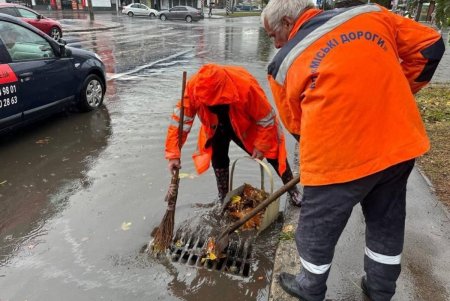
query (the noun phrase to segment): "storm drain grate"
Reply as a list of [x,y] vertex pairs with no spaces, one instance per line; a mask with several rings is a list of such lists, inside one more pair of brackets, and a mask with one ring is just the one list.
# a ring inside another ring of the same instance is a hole
[[252,259],[252,249],[250,241],[251,239],[235,241],[231,240],[226,250],[226,255],[222,258],[214,260],[207,259],[205,252],[208,236],[202,235],[201,233],[197,234],[189,235],[185,233],[180,234],[175,236],[174,242],[170,248],[170,254],[172,261],[177,263],[200,268],[205,268],[212,271],[217,271],[245,277],[249,277],[250,275]]

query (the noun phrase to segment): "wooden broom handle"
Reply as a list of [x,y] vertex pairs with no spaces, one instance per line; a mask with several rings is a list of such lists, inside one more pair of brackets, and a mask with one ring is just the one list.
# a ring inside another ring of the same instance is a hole
[[183,71],[182,85],[182,89],[180,105],[180,115],[178,131],[178,143],[179,149],[181,152],[182,144],[182,139],[184,120],[184,98],[186,83],[187,72],[185,71]]

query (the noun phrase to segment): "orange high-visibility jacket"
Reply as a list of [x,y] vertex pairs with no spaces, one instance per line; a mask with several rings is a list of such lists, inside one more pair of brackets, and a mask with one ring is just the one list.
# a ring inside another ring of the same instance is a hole
[[413,95],[430,80],[444,52],[444,44],[441,37],[435,30],[414,21],[392,13],[377,5],[363,5],[350,8],[325,11],[310,9],[299,17],[290,34],[288,42],[278,52],[269,66],[268,77],[281,120],[289,132],[300,137],[300,168],[302,184],[314,186],[347,182],[378,172],[398,163],[420,156],[429,149],[429,142]]
[[[274,110],[267,99],[265,94],[255,78],[242,67],[230,66],[221,66],[213,64],[206,64],[193,76],[189,79],[184,96],[184,118],[182,144],[184,144],[191,129],[195,117],[197,114],[202,124],[199,133],[197,150],[193,156],[196,169],[199,174],[207,170],[210,164],[212,152],[211,145],[207,148],[205,144],[214,134],[218,124],[218,117],[209,111],[208,106],[228,104],[230,121],[234,131],[250,154],[255,148],[262,152],[265,158],[279,159],[279,171],[282,175],[286,168],[286,159],[285,140]],[[178,102],[172,115],[172,119],[168,129],[165,155],[166,159],[180,158],[180,153],[178,145],[178,125],[180,118],[180,110],[181,102]]]

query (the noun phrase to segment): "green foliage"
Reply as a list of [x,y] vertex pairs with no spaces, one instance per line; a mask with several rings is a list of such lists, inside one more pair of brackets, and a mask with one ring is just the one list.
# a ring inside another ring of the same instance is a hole
[[445,86],[436,85],[432,85],[422,90],[417,94],[417,100],[422,117],[425,121],[430,124],[438,122],[450,122],[450,88]]
[[294,240],[295,238],[295,233],[293,231],[290,231],[286,232],[281,232],[280,235],[279,239],[282,241],[287,241]]
[[435,18],[436,26],[438,26],[438,28],[444,28],[450,25],[450,0],[436,0],[436,13]]

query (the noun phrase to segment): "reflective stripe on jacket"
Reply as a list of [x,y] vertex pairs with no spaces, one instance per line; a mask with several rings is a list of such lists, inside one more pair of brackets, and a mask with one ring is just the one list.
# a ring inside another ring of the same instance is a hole
[[422,88],[431,78],[444,52],[444,44],[439,34],[433,29],[392,13],[377,5],[363,5],[356,7],[326,11],[311,9],[301,15],[292,30],[288,41],[276,55],[269,66],[269,80],[281,120],[289,132],[300,137],[300,163],[301,181],[303,185],[323,185],[350,181],[375,173],[395,164],[424,154],[429,148],[429,142],[413,94]]
[[[232,66],[220,66],[213,64],[205,65],[188,81],[184,98],[184,123],[182,140],[184,144],[193,123],[196,114],[202,123],[199,134],[197,149],[193,156],[194,161],[198,174],[205,171],[209,168],[212,152],[211,146],[206,147],[206,142],[214,135],[218,122],[217,116],[208,110],[208,106],[224,104],[229,105],[229,113],[230,121],[234,131],[250,154],[255,148],[262,152],[265,158],[279,159],[279,171],[282,175],[286,168],[286,159],[285,140],[274,110],[267,99],[265,94],[255,78],[243,68]],[[180,152],[178,146],[178,127],[180,102],[178,102],[168,129],[165,159],[180,158]]]

